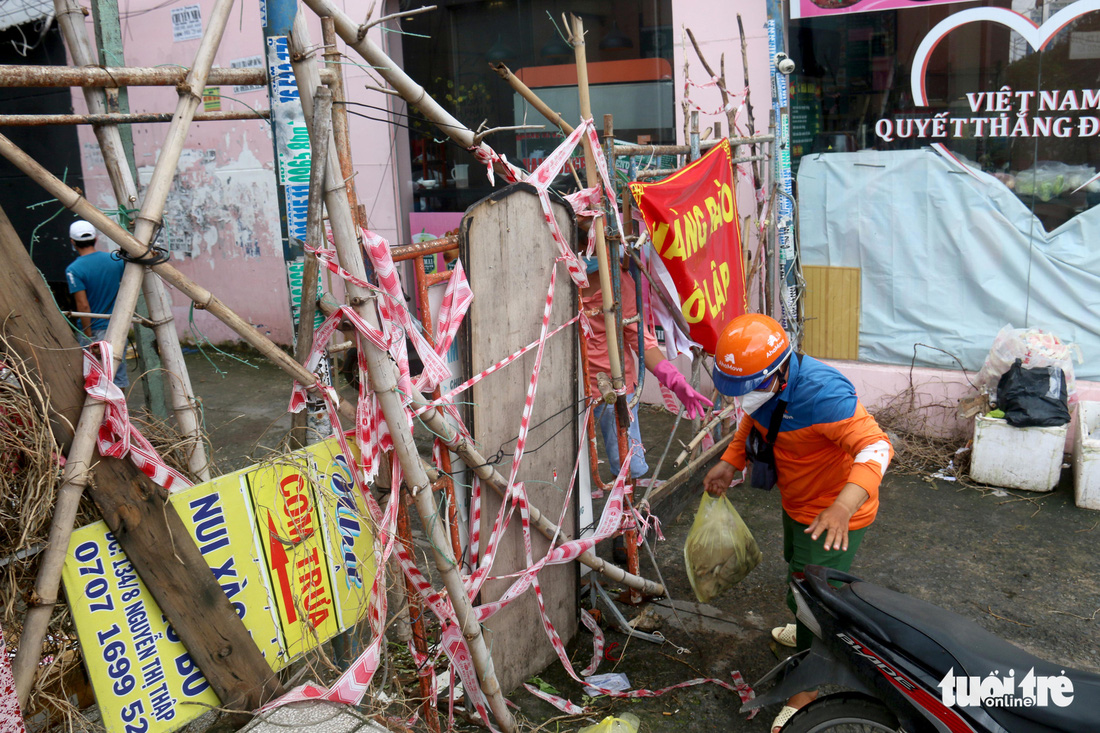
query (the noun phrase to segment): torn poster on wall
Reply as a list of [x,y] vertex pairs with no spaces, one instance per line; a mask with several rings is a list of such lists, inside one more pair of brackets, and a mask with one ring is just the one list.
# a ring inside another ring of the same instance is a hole
[[171,17],[173,42],[178,42],[202,38],[201,7],[197,4],[171,8]]

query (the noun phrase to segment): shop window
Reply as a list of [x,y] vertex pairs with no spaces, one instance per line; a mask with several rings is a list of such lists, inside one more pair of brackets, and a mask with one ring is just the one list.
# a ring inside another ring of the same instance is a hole
[[[497,76],[490,63],[502,62],[572,124],[580,119],[573,51],[556,29],[573,6],[554,0],[436,0],[432,2],[410,0],[400,3],[402,11],[433,4],[439,9],[403,20],[403,69],[468,128],[537,125],[542,129],[496,132],[485,140],[496,150],[529,170],[560,143],[561,135]],[[583,12],[594,118],[602,126],[604,113],[613,113],[617,138],[674,143],[675,125],[671,0],[616,0],[586,5],[591,12]],[[467,151],[447,140],[414,110],[409,114],[410,153],[416,212],[461,212],[491,191],[485,169]],[[563,190],[571,189],[573,178],[567,171],[559,181]],[[578,169],[583,168],[583,157],[578,158]]]
[[[978,3],[924,4],[893,10],[793,19],[790,28],[791,54],[798,68],[791,78],[792,161],[811,154],[869,149],[902,151],[936,144],[960,160],[997,177],[1030,207],[1048,232],[1100,202],[1100,140],[1100,84],[1096,72],[1100,51],[1100,12],[1074,14],[1071,8],[1059,29],[1043,23],[1072,4],[1066,1],[984,0]],[[912,73],[919,48],[939,22],[978,8],[1001,9],[985,17],[1012,10],[1052,33],[1038,49],[1007,25],[988,19],[963,23],[942,37],[923,65],[923,105],[914,98]]]

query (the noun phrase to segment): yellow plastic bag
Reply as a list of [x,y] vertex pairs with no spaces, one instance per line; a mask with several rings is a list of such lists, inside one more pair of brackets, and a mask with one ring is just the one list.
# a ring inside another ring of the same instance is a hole
[[619,716],[609,716],[605,718],[600,722],[594,725],[583,728],[577,733],[638,733],[640,723],[640,719],[636,716],[630,713],[625,713]]
[[690,583],[699,602],[706,603],[728,588],[741,581],[762,559],[761,553],[747,526],[726,496],[716,498],[704,493],[684,547],[685,566]]

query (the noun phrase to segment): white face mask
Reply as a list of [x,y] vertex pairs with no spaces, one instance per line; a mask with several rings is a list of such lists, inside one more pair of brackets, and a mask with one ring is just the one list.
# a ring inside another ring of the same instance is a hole
[[753,391],[746,394],[741,397],[741,404],[742,408],[746,413],[751,414],[755,412],[773,397],[775,396],[775,392],[769,391]]

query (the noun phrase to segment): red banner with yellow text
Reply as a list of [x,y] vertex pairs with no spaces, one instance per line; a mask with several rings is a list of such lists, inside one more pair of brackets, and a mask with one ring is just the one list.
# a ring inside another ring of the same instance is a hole
[[647,226],[655,249],[675,283],[692,339],[713,355],[720,331],[731,320],[747,311],[739,225],[731,164],[731,149],[728,140],[723,140],[704,156],[665,179],[654,183],[632,183],[630,187]]

